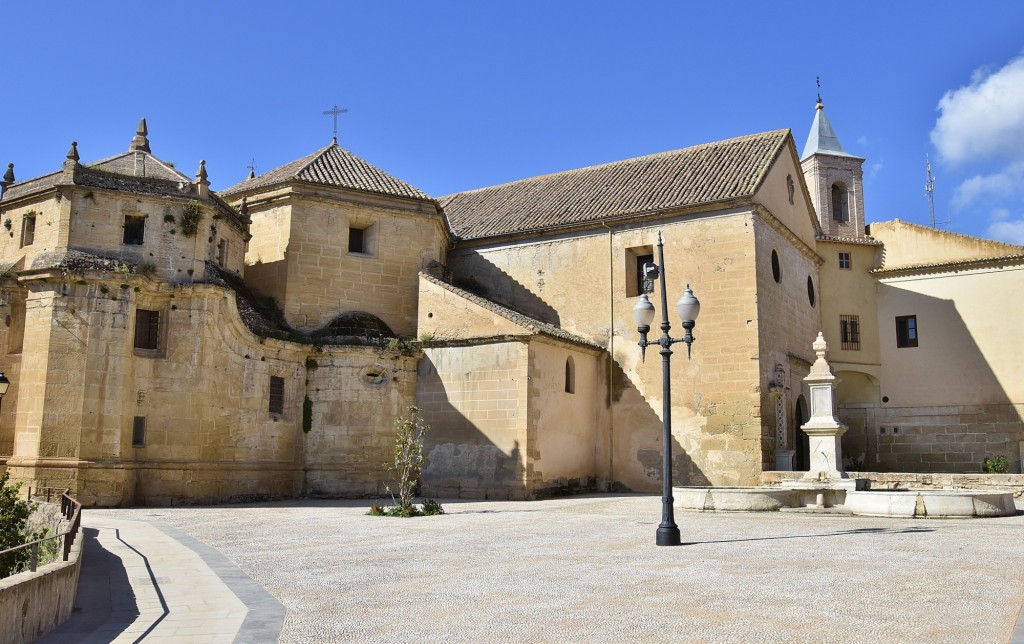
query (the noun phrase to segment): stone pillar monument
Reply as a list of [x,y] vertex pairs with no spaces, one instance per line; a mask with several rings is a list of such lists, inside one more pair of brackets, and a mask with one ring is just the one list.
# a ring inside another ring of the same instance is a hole
[[841,436],[847,431],[847,427],[841,424],[835,416],[835,379],[825,358],[827,345],[820,331],[812,346],[817,356],[808,376],[804,378],[810,389],[811,418],[801,429],[809,436],[809,470],[803,479],[824,482],[834,482],[838,479],[849,479],[842,466]]

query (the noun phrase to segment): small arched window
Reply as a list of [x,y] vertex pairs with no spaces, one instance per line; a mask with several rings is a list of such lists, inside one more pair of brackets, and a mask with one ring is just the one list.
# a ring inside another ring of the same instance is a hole
[[831,192],[832,218],[838,223],[845,223],[849,221],[849,213],[848,192],[845,185],[840,182],[837,182],[832,185]]
[[771,266],[773,278],[776,283],[781,283],[782,275],[782,270],[780,260],[777,251],[773,249],[771,256]]
[[571,394],[575,393],[575,367],[573,358],[569,356],[566,361],[565,366],[565,392]]
[[816,297],[814,285],[812,277],[808,275],[807,282],[807,291],[809,303],[811,307],[815,306]]

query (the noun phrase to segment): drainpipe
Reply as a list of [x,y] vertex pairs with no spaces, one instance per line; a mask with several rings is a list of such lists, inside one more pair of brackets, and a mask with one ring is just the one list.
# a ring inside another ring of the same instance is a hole
[[614,357],[614,322],[615,318],[614,273],[613,230],[602,221],[601,225],[608,230],[609,266],[609,327],[607,389],[608,415],[608,438],[607,442],[608,454],[606,485],[606,491],[611,491],[613,472],[613,450],[614,422],[613,389]]

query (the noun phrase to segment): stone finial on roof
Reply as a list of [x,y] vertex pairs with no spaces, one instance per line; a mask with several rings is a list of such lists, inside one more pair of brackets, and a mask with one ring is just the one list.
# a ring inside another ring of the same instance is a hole
[[243,197],[238,209],[240,216],[240,220],[245,224],[251,224],[252,221],[248,213],[249,211],[246,197]]
[[2,196],[6,189],[15,182],[15,178],[13,170],[14,164],[10,162],[6,171],[3,176],[3,178],[0,182],[0,196]]
[[145,118],[142,118],[139,123],[137,129],[136,134],[133,138],[130,146],[129,151],[141,151],[151,153],[149,142],[147,137],[148,133],[148,130]]
[[196,186],[199,198],[205,198],[209,197],[209,189],[210,183],[208,180],[208,174],[205,165],[205,160],[201,160],[196,175]]
[[250,171],[247,177],[248,180],[254,179],[255,177],[255,175],[254,170],[250,169]]
[[66,155],[67,159],[76,163],[81,159],[77,150],[77,142],[72,140],[71,146]]

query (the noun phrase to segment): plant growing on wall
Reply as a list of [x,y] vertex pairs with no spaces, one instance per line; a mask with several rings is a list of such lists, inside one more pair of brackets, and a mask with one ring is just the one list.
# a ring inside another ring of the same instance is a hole
[[312,400],[307,396],[304,397],[303,404],[302,428],[304,433],[310,433],[312,426],[312,409],[313,405]]
[[984,468],[986,473],[995,474],[1003,474],[1009,472],[1009,461],[1007,457],[1003,455],[997,455],[992,457],[986,457],[984,460]]
[[[5,471],[0,477],[0,550],[17,547],[35,539],[28,529],[28,521],[35,504],[18,499],[20,484],[8,485],[9,473]],[[19,572],[31,558],[31,549],[25,548],[13,552],[0,555],[0,579]]]
[[183,206],[183,210],[180,223],[181,233],[187,237],[194,237],[197,232],[199,224],[202,218],[202,210],[200,204],[194,200],[190,200]]

